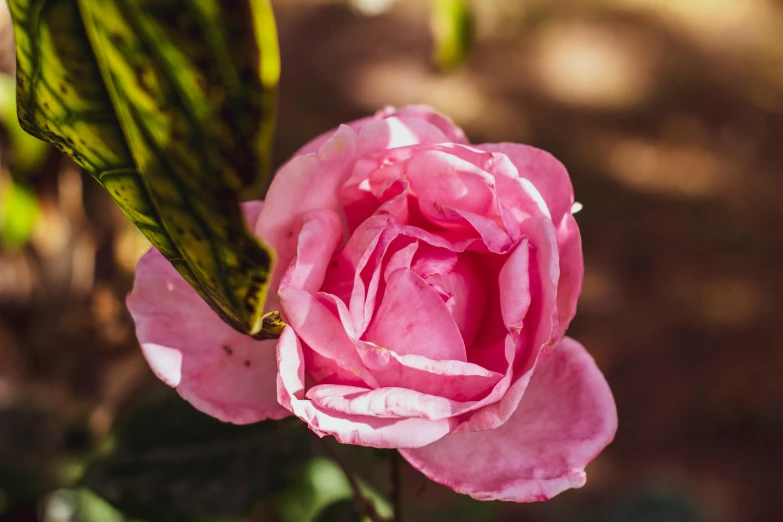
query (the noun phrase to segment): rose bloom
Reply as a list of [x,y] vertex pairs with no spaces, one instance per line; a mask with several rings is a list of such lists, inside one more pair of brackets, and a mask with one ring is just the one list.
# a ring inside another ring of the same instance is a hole
[[281,310],[287,325],[278,341],[258,341],[237,332],[222,322],[154,248],[138,262],[135,286],[128,299],[142,349],[154,372],[197,408],[221,420],[241,424],[296,415],[320,436],[333,435],[342,443],[398,449],[407,461],[433,480],[474,497],[525,502],[543,500],[585,482],[584,467],[612,440],[618,423],[611,390],[587,350],[564,334],[574,314],[584,275],[579,229],[572,214],[573,191],[566,169],[547,152],[512,143],[470,145],[459,127],[424,106],[388,109],[325,134],[304,147],[278,171],[265,201],[244,204],[249,227],[278,253],[265,311]]

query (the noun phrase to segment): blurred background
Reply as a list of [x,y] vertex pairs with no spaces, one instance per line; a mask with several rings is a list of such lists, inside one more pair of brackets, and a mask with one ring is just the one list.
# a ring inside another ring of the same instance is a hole
[[[466,64],[446,73],[433,67],[429,2],[418,0],[275,0],[283,67],[275,160],[278,165],[314,135],[390,104],[425,103],[452,117],[474,142],[522,141],[550,151],[568,167],[575,187],[586,262],[585,283],[577,317],[569,332],[592,351],[615,393],[621,423],[615,441],[588,469],[588,485],[537,505],[476,502],[428,481],[411,468],[402,469],[407,521],[638,522],[783,522],[783,328],[783,204],[783,2],[768,0],[474,0],[475,42]],[[253,512],[248,520],[309,521],[324,504],[348,497],[348,489],[333,460],[316,450],[297,453],[298,437],[277,433],[263,425],[230,431],[194,411],[156,380],[141,357],[123,301],[132,283],[134,263],[148,246],[103,190],[67,158],[22,133],[15,121],[13,80],[0,76],[0,512],[0,521],[96,522],[128,520],[74,484],[81,479],[110,501],[132,506],[129,517],[148,520],[236,520],[242,509],[225,505],[227,496]],[[371,450],[338,448],[349,465],[357,466],[368,491],[385,492],[388,462]],[[0,12],[0,71],[14,73],[11,26],[4,3]],[[208,465],[185,480],[164,474],[182,458],[192,465],[206,444]],[[246,439],[266,442],[241,459],[225,457],[207,433],[236,448]],[[183,508],[158,518],[145,510],[154,502]],[[184,444],[194,444],[194,454],[159,451]],[[342,520],[337,508],[321,520]],[[213,484],[217,471],[231,474]]]

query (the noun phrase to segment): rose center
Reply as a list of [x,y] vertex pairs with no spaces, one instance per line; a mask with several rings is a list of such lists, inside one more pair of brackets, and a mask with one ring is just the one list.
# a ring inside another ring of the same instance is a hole
[[483,284],[477,274],[475,261],[468,254],[461,254],[451,270],[445,273],[419,274],[443,299],[457,326],[463,338],[466,348],[470,346],[476,335],[481,323],[486,302],[486,292]]

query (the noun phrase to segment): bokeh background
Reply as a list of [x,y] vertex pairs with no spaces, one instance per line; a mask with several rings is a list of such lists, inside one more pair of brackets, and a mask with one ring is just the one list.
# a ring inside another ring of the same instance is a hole
[[[569,332],[592,351],[615,393],[621,423],[616,440],[588,469],[588,485],[541,504],[517,505],[471,501],[433,483],[406,466],[401,474],[407,521],[637,522],[783,522],[783,232],[783,2],[768,0],[474,0],[475,43],[466,65],[445,74],[432,67],[429,3],[422,0],[276,0],[283,68],[275,160],[277,164],[318,133],[387,105],[426,103],[451,116],[475,142],[510,141],[528,143],[550,151],[568,167],[583,210],[577,215],[583,238],[587,272],[579,312]],[[76,507],[82,493],[70,487],[88,464],[116,441],[112,434],[141,399],[172,396],[152,375],[141,356],[123,300],[132,283],[133,266],[147,245],[98,185],[67,158],[20,135],[13,121],[13,84],[0,77],[0,357],[0,521],[89,522]],[[255,504],[250,520],[310,520],[305,504],[348,495],[343,480],[327,457],[320,456],[292,472],[300,490],[287,488]],[[358,467],[369,487],[385,492],[386,457],[340,448],[347,462]],[[265,456],[266,465],[234,469],[233,481],[249,488],[263,475],[270,482],[285,464]],[[0,70],[13,72],[12,37],[4,4],[0,18]],[[191,506],[204,497],[204,482],[176,484],[175,500]],[[169,422],[207,422],[176,406],[178,414],[154,418],[139,429],[152,432]],[[173,480],[144,476],[135,478],[140,503]],[[125,520],[99,506],[90,522]]]

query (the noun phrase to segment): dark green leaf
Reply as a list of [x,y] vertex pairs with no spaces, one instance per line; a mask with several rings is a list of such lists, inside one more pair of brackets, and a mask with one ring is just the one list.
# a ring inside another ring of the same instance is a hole
[[17,73],[20,122],[25,130],[63,150],[99,180],[135,224],[224,319],[238,330],[254,335],[261,333],[263,307],[273,254],[245,230],[238,201],[258,195],[267,181],[274,114],[274,96],[280,66],[270,0],[239,0],[231,2],[203,0],[10,0],[17,47]]
[[282,489],[301,473],[302,467],[312,456],[312,435],[303,423],[297,420],[269,421],[247,426],[238,426],[221,422],[199,412],[176,396],[136,409],[116,430],[116,449],[91,464],[83,480],[84,485],[112,504],[127,516],[158,522],[193,520],[208,517],[243,517],[261,499]]

